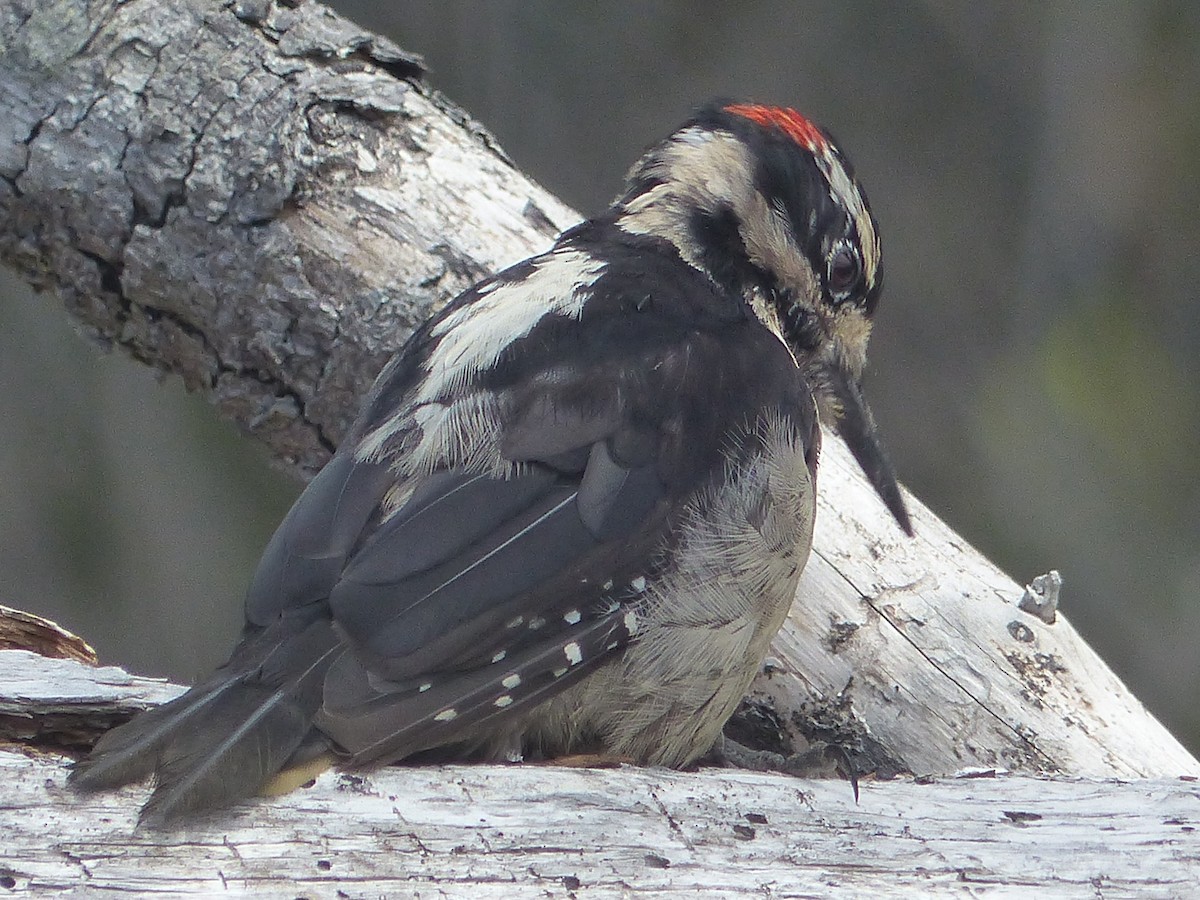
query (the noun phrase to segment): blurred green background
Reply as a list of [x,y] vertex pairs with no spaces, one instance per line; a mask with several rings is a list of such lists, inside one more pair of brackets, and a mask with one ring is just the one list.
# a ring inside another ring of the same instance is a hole
[[[793,105],[829,126],[849,150],[882,225],[887,285],[868,369],[867,389],[900,475],[918,496],[1021,582],[1054,566],[1064,573],[1064,612],[1146,703],[1195,751],[1200,749],[1200,426],[1200,224],[1200,5],[1190,0],[1127,3],[793,2],[455,2],[347,3],[339,11],[427,56],[432,82],[493,130],[517,164],[584,213],[606,206],[631,161],[704,99],[723,95]],[[75,335],[62,308],[2,273],[0,287],[0,602],[51,616],[94,642],[105,661],[189,681],[223,659],[240,624],[240,600],[261,547],[298,490],[202,401],[122,357],[102,354]]]

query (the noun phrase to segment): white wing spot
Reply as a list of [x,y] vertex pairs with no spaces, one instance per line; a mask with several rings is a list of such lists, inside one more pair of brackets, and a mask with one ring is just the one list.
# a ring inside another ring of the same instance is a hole
[[568,670],[567,668],[555,668],[552,673],[555,678],[559,678],[566,674]]
[[522,680],[519,674],[513,673],[504,678],[501,683],[503,687],[510,690],[515,688],[520,685]]
[[580,646],[577,642],[570,642],[564,646],[564,654],[570,665],[578,665],[582,660],[582,654]]
[[633,610],[628,610],[623,617],[623,623],[626,630],[631,637],[637,633],[639,626],[637,615]]
[[458,714],[455,708],[448,708],[441,711],[434,716],[434,721],[445,722],[451,721],[457,717]]
[[578,624],[581,620],[581,612],[578,610],[571,610],[563,616],[564,621],[569,625]]
[[505,658],[507,654],[507,650],[501,650],[494,655],[491,660],[493,664],[501,661]]
[[513,703],[513,698],[509,695],[505,694],[496,698],[494,705],[499,708],[507,707]]
[[545,626],[546,622],[545,618],[539,616],[534,618],[529,621],[528,626],[529,630],[537,630]]
[[508,629],[513,629],[519,627],[524,621],[524,616],[517,616],[504,625]]
[[425,692],[431,689],[433,683],[427,682],[420,685],[417,692],[421,693]]
[[635,592],[640,594],[646,590],[647,582],[645,576],[638,576],[631,581],[630,586]]

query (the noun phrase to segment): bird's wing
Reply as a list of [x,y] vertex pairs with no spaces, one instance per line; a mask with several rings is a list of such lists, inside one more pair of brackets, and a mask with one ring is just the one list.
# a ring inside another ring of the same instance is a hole
[[350,442],[307,489],[270,544],[247,602],[250,621],[264,625],[281,610],[326,599],[347,649],[327,673],[317,724],[358,762],[394,759],[451,742],[474,728],[544,701],[614,654],[638,628],[628,602],[648,582],[690,495],[720,475],[756,408],[810,405],[782,344],[701,279],[677,271],[672,295],[648,296],[609,262],[578,297],[527,300],[540,282],[581,281],[578,272],[540,273],[539,267],[587,266],[586,252],[569,259],[539,258],[520,278],[477,289],[433,323],[382,379]]

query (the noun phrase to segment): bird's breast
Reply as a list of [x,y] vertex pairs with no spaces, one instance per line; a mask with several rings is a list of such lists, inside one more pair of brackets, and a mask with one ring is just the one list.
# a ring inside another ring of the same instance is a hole
[[814,477],[806,458],[806,437],[788,418],[766,413],[749,427],[740,457],[692,497],[672,545],[664,551],[664,564],[633,607],[637,621],[637,639],[614,661],[537,712],[530,731],[535,745],[553,752],[569,752],[584,746],[649,764],[683,766],[707,752],[746,691],[790,607],[811,546],[815,495]]

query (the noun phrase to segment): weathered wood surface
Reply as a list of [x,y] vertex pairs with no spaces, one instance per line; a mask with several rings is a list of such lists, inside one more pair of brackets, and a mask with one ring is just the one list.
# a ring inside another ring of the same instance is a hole
[[480,898],[689,896],[798,897],[1014,896],[1181,898],[1200,893],[1200,785],[1172,779],[1133,782],[1058,780],[1018,777],[865,783],[857,806],[846,784],[726,770],[576,770],[524,767],[394,768],[365,777],[326,774],[313,787],[167,833],[136,829],[136,809],[144,790],[80,797],[65,787],[65,768],[59,759],[1,752],[0,890],[15,896],[135,894],[277,897],[467,897]]
[[48,619],[34,614],[0,605],[0,650],[14,649],[30,650],[47,657],[75,659],[93,665],[98,663],[96,652],[87,642]]
[[314,786],[285,797],[258,800],[164,833],[136,827],[145,786],[81,797],[65,786],[68,758],[34,747],[80,743],[130,712],[172,698],[181,687],[107,668],[10,649],[0,652],[0,868],[0,888],[16,895],[172,894],[279,897],[469,896],[473,897],[796,896],[893,897],[939,895],[1029,896],[1040,889],[1055,897],[1187,897],[1200,890],[1200,783],[1193,777],[1132,781],[1034,778],[967,772],[950,778],[865,781],[857,805],[847,784],[712,768],[689,774],[659,769],[579,770],[529,766],[393,768],[363,776],[326,773]]
[[[484,272],[543,248],[576,215],[516,171],[483,131],[421,83],[413,59],[313,3],[72,0],[10,0],[0,12],[0,256],[38,286],[52,290],[99,340],[183,378],[298,472],[312,472],[335,446],[379,364],[421,318]],[[772,670],[755,688],[770,703],[785,742],[813,736],[846,742],[863,771],[945,773],[970,765],[1000,765],[1013,771],[1127,778],[1200,774],[1200,765],[1128,692],[1061,615],[1052,626],[1016,607],[1023,591],[915,502],[916,540],[903,539],[836,439],[823,453],[815,549],[789,622],[775,644]]]
[[[162,680],[140,677],[113,666],[96,667],[73,659],[48,658],[26,650],[0,649],[0,743],[89,749],[103,731],[127,719],[134,713],[163,703],[177,696],[184,688]],[[0,805],[4,802],[4,789],[0,782]]]
[[835,736],[864,748],[855,761],[864,770],[948,773],[965,766],[999,766],[1019,772],[1130,778],[1200,774],[1200,764],[1136,699],[1060,613],[1053,625],[1017,608],[1024,590],[911,497],[916,539],[903,538],[839,441],[829,440],[822,455],[814,548],[789,618],[773,647],[778,671],[760,677],[754,687],[812,732],[815,723],[833,723]]

